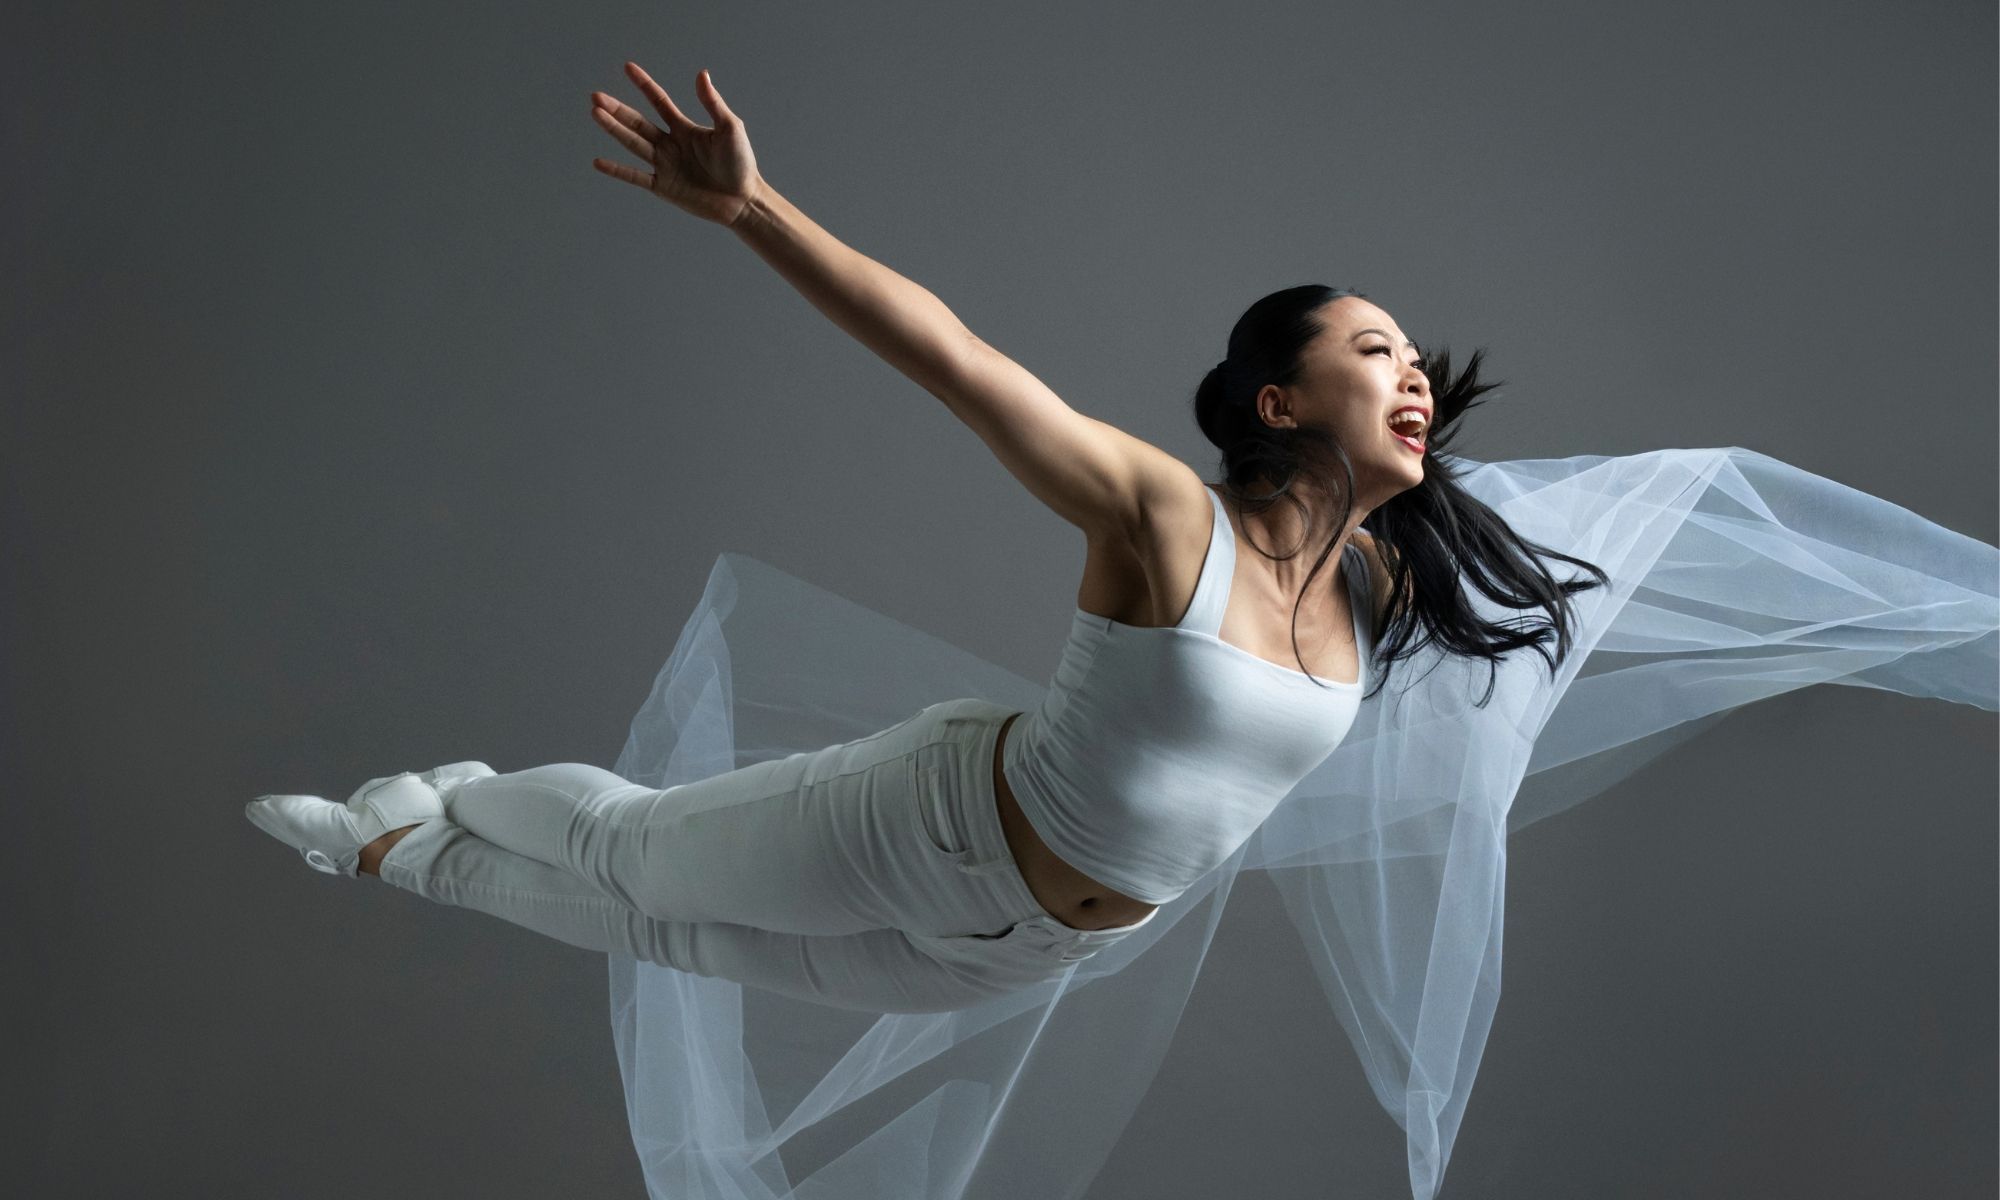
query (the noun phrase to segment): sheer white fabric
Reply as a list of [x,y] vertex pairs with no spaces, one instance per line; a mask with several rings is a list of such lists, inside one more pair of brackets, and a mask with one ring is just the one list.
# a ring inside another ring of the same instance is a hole
[[[1890,503],[1756,452],[1732,447],[1487,463],[1455,458],[1467,487],[1529,540],[1597,563],[1613,583],[1577,597],[1578,647],[1552,678],[1540,656],[1520,652],[1499,667],[1487,705],[1488,665],[1431,653],[1397,663],[1337,751],[1298,785],[1243,848],[1139,931],[1053,981],[958,1013],[875,1016],[817,1006],[623,957],[610,960],[613,1026],[636,1146],[653,1196],[678,1200],[877,1200],[881,1197],[1063,1198],[1083,1195],[1159,1068],[1239,870],[1268,870],[1326,996],[1382,1106],[1406,1131],[1412,1196],[1432,1198],[1446,1168],[1499,996],[1506,834],[1595,795],[1744,704],[1816,683],[1842,683],[2000,710],[2000,551]],[[647,786],[667,786],[872,733],[931,703],[971,695],[1027,710],[1045,686],[743,555],[724,553],[632,730],[615,772]],[[1490,619],[1522,617],[1473,597]]]

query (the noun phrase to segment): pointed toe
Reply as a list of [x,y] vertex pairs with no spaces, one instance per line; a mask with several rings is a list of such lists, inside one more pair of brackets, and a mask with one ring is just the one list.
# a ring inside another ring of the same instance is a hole
[[245,816],[260,829],[299,851],[309,866],[323,873],[357,877],[361,849],[387,832],[442,816],[445,809],[436,789],[414,774],[406,773],[369,781],[344,804],[309,795],[263,795],[245,805]]
[[252,800],[245,808],[246,817],[262,831],[300,852],[310,867],[326,873],[356,876],[360,844],[356,839],[355,822],[345,806],[311,795],[269,795]]

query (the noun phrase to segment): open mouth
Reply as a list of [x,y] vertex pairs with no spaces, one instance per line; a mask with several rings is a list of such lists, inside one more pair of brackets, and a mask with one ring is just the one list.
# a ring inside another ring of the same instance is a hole
[[1419,453],[1423,452],[1426,446],[1427,422],[1423,416],[1414,412],[1396,415],[1389,423],[1391,434],[1408,447]]

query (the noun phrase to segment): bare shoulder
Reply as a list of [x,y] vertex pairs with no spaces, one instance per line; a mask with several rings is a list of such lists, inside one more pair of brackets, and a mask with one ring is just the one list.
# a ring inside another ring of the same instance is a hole
[[1157,545],[1162,539],[1186,531],[1191,535],[1199,530],[1198,543],[1205,547],[1211,520],[1211,504],[1208,486],[1192,468],[1173,455],[1161,451],[1144,457],[1140,463],[1136,478],[1139,518],[1135,540],[1143,545]]

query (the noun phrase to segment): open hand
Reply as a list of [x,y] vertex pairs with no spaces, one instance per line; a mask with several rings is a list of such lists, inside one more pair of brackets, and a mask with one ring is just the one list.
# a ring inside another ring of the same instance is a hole
[[696,93],[715,122],[714,128],[699,126],[682,114],[662,88],[634,62],[625,63],[627,73],[663,119],[666,129],[653,125],[641,112],[602,92],[592,93],[594,119],[624,146],[652,168],[650,173],[596,158],[592,164],[603,173],[644,188],[693,215],[728,226],[744,213],[762,185],[744,125],[724,102],[705,69],[697,75]]

